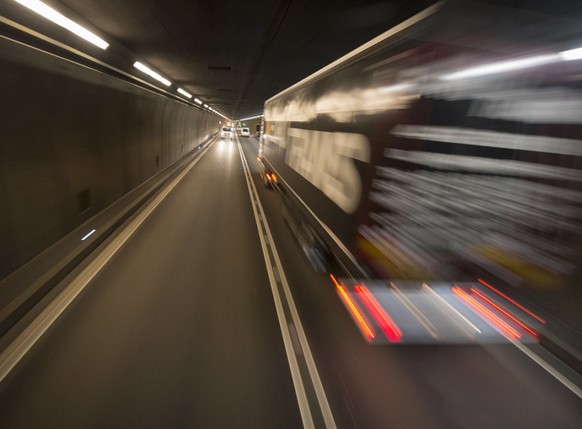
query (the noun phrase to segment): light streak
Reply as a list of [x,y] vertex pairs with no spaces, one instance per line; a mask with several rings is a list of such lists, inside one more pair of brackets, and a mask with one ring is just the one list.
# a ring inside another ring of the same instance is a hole
[[502,320],[492,312],[461,289],[457,287],[452,287],[451,291],[457,295],[459,299],[471,308],[477,313],[511,340],[515,340],[521,338],[521,335],[514,329]]
[[509,297],[498,290],[483,280],[478,278],[478,282],[482,284],[490,289],[510,302],[531,316],[545,325],[546,321],[529,310]]
[[512,320],[516,323],[527,332],[531,335],[536,338],[538,337],[538,333],[534,331],[507,311],[501,307],[496,303],[484,295],[474,288],[471,288],[472,292],[474,293],[507,317]]
[[60,26],[104,50],[108,48],[109,44],[104,40],[78,24],[42,2],[37,0],[14,0],[17,2],[56,24]]
[[355,288],[356,293],[360,299],[364,304],[375,319],[389,341],[396,342],[400,342],[403,334],[396,324],[385,311],[368,289],[363,285],[356,285]]
[[369,341],[373,339],[375,335],[364,315],[361,313],[355,304],[351,299],[347,293],[344,286],[338,283],[334,276],[331,273],[330,276],[335,285],[340,297],[347,307],[350,312],[353,316],[359,326],[361,330]]

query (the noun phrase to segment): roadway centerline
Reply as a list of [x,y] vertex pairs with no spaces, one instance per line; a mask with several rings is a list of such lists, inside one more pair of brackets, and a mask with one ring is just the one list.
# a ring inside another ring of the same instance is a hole
[[[271,233],[246,159],[237,135],[236,139],[247,184],[261,244],[280,327],[304,428],[316,428],[310,407],[304,383],[310,381],[316,396],[322,418],[327,429],[336,429],[336,425],[326,396],[301,322]],[[311,380],[303,380],[301,374],[300,363],[305,364]],[[279,284],[282,289],[284,296],[282,297],[279,290]],[[293,320],[288,320],[287,312]],[[287,304],[286,309],[283,304],[284,300]]]

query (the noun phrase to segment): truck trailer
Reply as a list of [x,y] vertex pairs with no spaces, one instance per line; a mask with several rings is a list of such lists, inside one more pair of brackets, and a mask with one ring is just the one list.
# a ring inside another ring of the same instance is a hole
[[582,52],[576,50],[582,43],[582,29],[563,19],[542,17],[524,12],[510,15],[502,8],[479,2],[451,1],[436,4],[268,100],[265,105],[265,121],[259,156],[262,169],[278,178],[278,186],[283,189],[294,214],[301,217],[305,235],[315,234],[325,250],[342,261],[354,276],[379,276],[383,278],[459,280],[471,269],[487,270],[509,282],[562,283],[577,271],[580,252],[582,123]]
[[284,199],[284,215],[314,267],[323,272],[336,263],[354,283],[376,280],[414,282],[476,282],[479,278],[519,287],[546,288],[573,287],[580,275],[582,216],[582,28],[567,19],[511,10],[483,2],[451,1],[437,3],[266,101],[264,112],[264,129],[259,152],[259,167],[266,184],[280,190]]

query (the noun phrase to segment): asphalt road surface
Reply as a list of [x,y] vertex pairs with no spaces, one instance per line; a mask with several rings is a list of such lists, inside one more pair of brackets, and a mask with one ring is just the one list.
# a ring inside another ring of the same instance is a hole
[[[218,140],[136,231],[27,354],[0,384],[0,428],[303,428],[302,416],[273,298],[251,202],[236,141]],[[369,346],[363,339],[336,294],[328,277],[313,272],[281,216],[281,199],[277,193],[263,188],[256,172],[257,140],[239,139],[255,183],[337,427],[342,428],[579,428],[582,424],[582,400],[514,346]]]

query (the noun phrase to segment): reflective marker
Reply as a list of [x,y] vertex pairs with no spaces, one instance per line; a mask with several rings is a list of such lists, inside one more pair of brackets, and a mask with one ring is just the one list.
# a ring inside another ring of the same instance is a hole
[[95,231],[96,233],[96,229],[94,229],[87,234],[81,239],[83,241],[93,234]]
[[24,6],[37,13],[56,24],[97,46],[105,50],[110,45],[99,37],[91,32],[42,2],[37,0],[14,0]]

